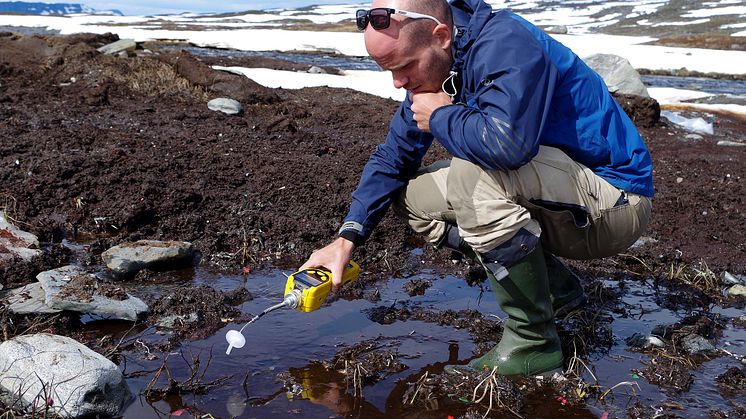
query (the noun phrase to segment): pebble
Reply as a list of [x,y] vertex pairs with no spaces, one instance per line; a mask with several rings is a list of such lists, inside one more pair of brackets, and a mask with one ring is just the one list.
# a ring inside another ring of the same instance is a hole
[[217,98],[209,101],[207,105],[210,110],[217,111],[230,115],[235,115],[240,114],[243,110],[242,105],[237,101],[233,99],[225,98]]
[[660,347],[664,347],[665,343],[659,338],[655,336],[648,336],[647,341],[651,346]]
[[307,73],[314,74],[327,74],[327,73],[323,68],[316,66],[311,66],[307,71]]
[[738,284],[736,284],[727,290],[727,295],[730,297],[746,297],[746,285]]
[[734,141],[722,140],[721,140],[717,142],[718,147],[719,146],[746,146],[746,143],[738,142]]
[[690,334],[681,338],[680,343],[683,349],[690,354],[696,354],[706,352],[711,352],[717,350],[708,340],[701,336],[694,334]]
[[742,284],[746,283],[743,275],[734,275],[727,271],[723,271],[720,276],[720,283],[724,285],[733,285]]

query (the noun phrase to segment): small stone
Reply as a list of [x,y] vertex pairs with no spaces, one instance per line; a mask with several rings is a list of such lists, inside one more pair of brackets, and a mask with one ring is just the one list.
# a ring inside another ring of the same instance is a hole
[[549,26],[544,28],[544,32],[551,34],[567,34],[568,30],[567,26],[563,25],[556,25],[554,26]]
[[746,285],[741,284],[738,284],[734,285],[726,291],[726,294],[730,297],[746,297]]
[[311,66],[307,71],[307,73],[314,74],[327,74],[327,70],[326,72],[323,68],[316,66]]
[[694,334],[684,335],[680,340],[681,348],[690,354],[699,354],[699,353],[716,351],[716,349],[708,340],[701,336]]
[[746,282],[743,275],[734,275],[727,271],[723,271],[720,276],[720,283],[724,285],[730,285],[745,284]]
[[243,109],[241,104],[237,101],[233,99],[225,98],[217,98],[209,101],[207,105],[210,110],[221,112],[230,115],[237,115],[242,113]]
[[648,336],[647,340],[648,346],[663,347],[665,346],[665,343],[659,338],[655,336]]
[[136,42],[132,39],[121,39],[117,41],[98,48],[98,51],[103,54],[116,55],[121,52],[125,52],[134,51],[136,48]]
[[685,139],[696,141],[702,140],[704,137],[701,135],[693,133],[692,133],[685,135]]
[[684,179],[681,177],[677,177],[676,181],[677,185],[678,183],[682,183]]
[[725,140],[721,140],[717,142],[718,147],[719,146],[736,146],[734,147],[746,146],[746,143],[733,141]]

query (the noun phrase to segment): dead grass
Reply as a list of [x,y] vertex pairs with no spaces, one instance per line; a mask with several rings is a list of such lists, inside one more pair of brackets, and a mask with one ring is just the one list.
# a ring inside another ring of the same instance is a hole
[[[155,374],[145,389],[144,394],[148,400],[160,400],[170,395],[197,394],[206,394],[211,388],[218,387],[224,384],[231,376],[220,377],[209,382],[204,379],[212,359],[212,351],[208,355],[207,362],[202,369],[200,354],[195,355],[189,350],[190,359],[187,359],[182,349],[179,353],[189,372],[189,376],[182,380],[177,380],[173,375],[168,365],[168,361],[170,354],[166,355],[161,366],[157,369]],[[164,372],[167,380],[167,385],[158,387]]]
[[192,84],[186,79],[177,74],[173,68],[162,62],[152,59],[144,58],[140,59],[131,59],[126,62],[126,72],[119,67],[107,66],[104,70],[104,75],[115,82],[123,84],[134,93],[147,97],[182,96],[186,95],[199,100],[207,100],[208,96],[203,88]]
[[633,276],[642,278],[646,277],[663,278],[671,282],[678,282],[687,285],[711,295],[715,294],[719,294],[720,286],[717,274],[709,268],[707,262],[703,260],[693,263],[689,263],[677,261],[672,262],[664,267],[659,267],[655,264],[649,264],[637,256],[629,255],[621,255],[635,260],[643,270],[633,271],[629,270],[626,272]]
[[8,222],[18,226],[30,227],[30,225],[22,222],[16,219],[15,216],[17,213],[17,202],[16,198],[11,195],[7,194],[0,194],[0,212]]

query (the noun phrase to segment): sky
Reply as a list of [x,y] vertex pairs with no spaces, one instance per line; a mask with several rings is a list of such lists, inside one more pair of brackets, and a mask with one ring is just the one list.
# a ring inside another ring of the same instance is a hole
[[61,2],[80,3],[97,10],[109,10],[116,9],[127,15],[160,14],[177,14],[183,12],[236,12],[250,10],[259,10],[275,8],[297,8],[312,5],[353,3],[355,1],[333,0],[276,0],[272,1],[262,0],[232,1],[203,1],[193,0],[171,1],[147,0],[113,1],[57,0],[55,1],[41,1],[45,3],[57,3]]

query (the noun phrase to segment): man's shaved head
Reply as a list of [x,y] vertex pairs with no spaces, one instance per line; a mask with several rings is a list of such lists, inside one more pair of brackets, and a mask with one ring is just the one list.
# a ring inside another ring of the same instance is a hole
[[422,14],[434,17],[440,24],[428,18],[413,18],[395,14],[390,15],[391,22],[389,28],[377,30],[368,24],[364,36],[366,48],[371,57],[383,68],[392,72],[395,86],[415,91],[432,92],[440,89],[440,85],[448,74],[452,60],[451,50],[452,32],[452,19],[449,4],[444,0],[372,0],[372,8],[389,8]]

